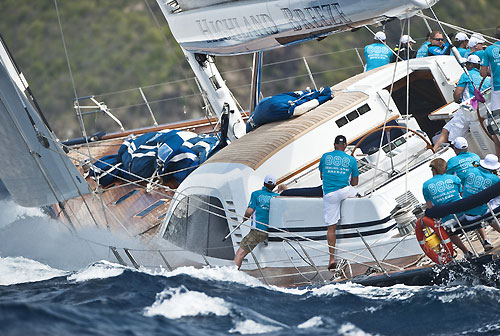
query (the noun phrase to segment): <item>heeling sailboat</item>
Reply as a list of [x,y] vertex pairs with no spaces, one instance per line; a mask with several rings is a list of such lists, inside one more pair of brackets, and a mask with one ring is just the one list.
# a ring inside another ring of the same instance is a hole
[[[428,136],[443,125],[427,121],[427,116],[452,100],[453,86],[462,71],[452,57],[412,60],[409,65],[411,89],[416,101],[410,108],[411,118],[402,116],[406,99],[406,64],[392,65],[353,77],[334,86],[335,96],[331,101],[297,118],[262,126],[246,135],[242,113],[208,54],[236,54],[260,51],[324,36],[331,33],[386,20],[391,17],[407,17],[427,6],[427,1],[387,1],[370,3],[372,7],[360,11],[358,1],[332,3],[295,1],[209,1],[200,8],[198,0],[158,2],[198,79],[205,96],[221,119],[227,118],[228,134],[233,142],[188,176],[179,186],[172,180],[161,183],[154,179],[139,178],[135,181],[120,181],[104,190],[88,177],[79,194],[72,181],[62,183],[74,193],[63,193],[53,200],[35,200],[31,205],[57,204],[53,207],[54,215],[71,222],[75,231],[94,226],[143,238],[144,249],[110,245],[112,259],[131,266],[162,267],[171,268],[184,265],[230,265],[239,242],[248,229],[246,225],[233,232],[229,240],[221,241],[240,221],[251,191],[260,187],[262,177],[270,172],[280,176],[280,181],[291,186],[318,186],[317,162],[321,154],[331,149],[331,138],[338,132],[343,132],[351,143],[363,141],[355,153],[362,171],[360,191],[366,197],[345,201],[337,251],[351,264],[351,276],[373,267],[386,271],[403,269],[423,256],[416,241],[404,228],[398,229],[392,212],[399,203],[412,207],[423,203],[420,193],[421,183],[430,176],[426,163],[436,156],[428,148]],[[286,285],[300,284],[330,278],[325,268],[328,255],[321,214],[321,198],[277,198],[271,205],[271,237],[267,245],[258,248],[251,259],[246,260],[243,269],[271,283]],[[94,160],[118,148],[128,134],[162,130],[164,126],[104,136],[81,145],[71,146],[70,158],[79,165],[89,156]],[[212,132],[210,121],[197,121],[165,126],[179,130]],[[384,127],[391,132],[391,144],[378,148],[380,138],[363,140],[365,135]],[[12,86],[19,74],[8,57],[2,57],[2,64],[9,70],[2,83]],[[6,104],[11,119],[22,118],[26,113],[22,105]],[[10,191],[30,183],[1,174]],[[36,129],[32,126],[16,129],[21,134],[32,134],[29,144],[36,144]],[[59,157],[68,160],[61,150],[62,145],[51,135],[40,136],[59,149]],[[257,88],[260,68],[257,56],[253,76]],[[54,194],[52,183],[59,177],[50,177],[46,192]],[[73,171],[74,180],[83,181],[82,171]],[[443,150],[436,155],[446,158],[451,156],[450,150]],[[232,23],[238,28],[226,30],[219,28]],[[19,203],[25,193],[12,195]],[[4,101],[23,96],[8,94]],[[252,95],[256,103],[259,92],[256,88]],[[39,121],[38,129],[49,129]],[[37,155],[29,146],[28,155]],[[17,87],[18,92],[24,92],[25,87]],[[413,130],[407,133],[400,131],[407,128]],[[28,108],[30,116],[37,113]],[[408,224],[411,218],[399,224]],[[36,166],[43,172],[47,168]],[[408,149],[408,161],[404,149]]]

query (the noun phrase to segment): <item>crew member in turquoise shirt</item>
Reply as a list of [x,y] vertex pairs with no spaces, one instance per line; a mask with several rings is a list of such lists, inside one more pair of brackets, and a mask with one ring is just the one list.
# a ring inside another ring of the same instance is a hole
[[467,55],[469,52],[467,48],[468,43],[469,39],[467,35],[465,33],[459,32],[455,35],[455,40],[454,45],[460,53],[461,57],[466,58],[467,58]]
[[460,180],[464,179],[468,169],[474,166],[474,164],[479,164],[480,158],[477,154],[468,151],[468,143],[466,139],[462,137],[457,137],[451,144],[456,156],[450,158],[447,162],[447,174],[456,175]]
[[428,55],[428,48],[431,43],[430,40],[430,32],[428,32],[426,38],[426,40],[420,47],[417,51],[416,58],[420,58],[427,57]]
[[450,50],[451,46],[448,42],[444,43],[444,40],[443,35],[441,31],[434,31],[430,33],[430,38],[431,44],[428,48],[428,56],[448,55]]
[[334,151],[325,153],[321,158],[319,163],[320,177],[323,182],[323,208],[324,220],[327,226],[327,239],[329,247],[330,260],[328,266],[330,270],[336,268],[335,256],[336,234],[335,235],[336,226],[340,218],[341,201],[347,198],[356,196],[357,192],[354,186],[358,185],[359,175],[358,165],[355,158],[345,153],[347,145],[346,137],[342,135],[338,135],[334,141]]
[[280,195],[272,191],[276,184],[276,178],[272,175],[267,175],[264,180],[264,185],[261,190],[254,191],[251,195],[249,204],[245,212],[243,222],[252,216],[252,227],[253,227],[248,234],[244,237],[240,243],[240,246],[235,255],[234,262],[239,269],[245,256],[249,253],[261,242],[265,241],[268,237],[268,228],[269,220],[270,202],[272,198]]
[[[433,177],[425,182],[424,181],[422,192],[428,209],[434,206],[445,204],[457,201],[461,199],[460,194],[462,190],[462,185],[460,179],[454,175],[446,174],[447,168],[447,164],[445,160],[441,158],[437,158],[432,160],[429,166],[431,169]],[[470,257],[471,255],[467,248],[458,236],[455,235],[450,237],[453,243],[462,250],[465,256]],[[445,223],[449,220],[455,217],[451,214],[442,218],[440,222]],[[458,218],[462,214],[457,214]]]
[[[494,114],[500,114],[500,42],[495,42],[494,44],[486,48],[482,61],[481,66],[480,72],[482,77],[487,77],[491,71],[491,75],[493,84],[493,88],[491,91],[491,103],[490,108]],[[497,39],[500,39],[500,25],[496,29],[496,33],[495,35]],[[497,151],[497,155],[499,155],[499,151]]]
[[491,85],[491,79],[487,76],[483,82],[483,78],[479,72],[481,60],[479,56],[475,55],[469,55],[467,59],[466,66],[469,73],[470,77],[465,73],[462,74],[460,78],[456,88],[454,92],[454,99],[456,103],[462,102],[474,97],[474,88],[479,89],[482,81],[481,91],[488,89]]
[[484,43],[485,41],[482,35],[476,34],[474,34],[470,39],[468,43],[469,50],[465,57],[467,57],[471,55],[477,55],[482,61],[482,59],[484,55]]
[[374,38],[376,42],[372,44],[365,47],[364,51],[366,62],[366,66],[365,71],[369,71],[376,68],[389,64],[392,60],[394,55],[392,50],[388,46],[383,43],[386,39],[386,36],[384,32],[380,31],[375,34]]

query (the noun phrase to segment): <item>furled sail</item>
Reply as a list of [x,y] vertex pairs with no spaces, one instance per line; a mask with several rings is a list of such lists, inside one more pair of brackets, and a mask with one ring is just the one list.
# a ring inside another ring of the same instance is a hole
[[16,67],[9,58],[4,45],[0,45],[0,49],[2,49],[0,67],[0,137],[2,141],[0,148],[0,177],[15,201],[22,206],[32,207],[52,204],[90,192],[87,183],[56,141],[54,134],[49,130],[24,93],[21,86],[25,85],[18,80],[21,76],[14,72]]

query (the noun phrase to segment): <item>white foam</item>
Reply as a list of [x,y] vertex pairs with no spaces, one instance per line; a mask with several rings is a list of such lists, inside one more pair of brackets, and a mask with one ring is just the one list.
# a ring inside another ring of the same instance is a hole
[[365,332],[351,323],[348,322],[341,325],[341,326],[338,330],[339,335],[350,336],[368,336],[372,334],[370,334]]
[[266,285],[256,278],[251,276],[244,272],[236,270],[236,267],[228,266],[219,267],[217,266],[206,266],[202,268],[188,267],[180,267],[172,271],[154,271],[149,274],[171,277],[179,275],[188,275],[194,278],[206,281],[227,281],[242,284],[248,287],[264,287],[273,290],[285,293],[297,295],[301,295],[309,291],[305,289],[291,289],[274,286],[268,286]]
[[374,287],[351,283],[338,284],[326,285],[319,288],[316,288],[311,291],[311,295],[322,296],[336,296],[342,294],[344,291],[354,295],[365,298],[387,300],[394,300],[403,301],[407,300],[426,287],[413,286],[397,285],[389,287]]
[[298,328],[304,329],[307,328],[318,327],[322,325],[324,325],[320,316],[316,316],[298,325]]
[[13,200],[9,198],[9,199],[0,200],[0,206],[2,217],[0,220],[0,228],[7,226],[17,220],[22,219],[28,217],[46,217],[39,208],[27,208],[17,205]]
[[102,279],[119,276],[123,273],[126,267],[103,260],[91,265],[84,269],[72,274],[67,277],[68,281],[82,282],[94,279]]
[[170,319],[177,319],[186,316],[208,315],[213,314],[217,316],[227,316],[230,312],[230,304],[225,302],[223,299],[215,297],[210,297],[204,293],[195,291],[189,291],[183,286],[180,287],[167,289],[158,294],[157,295],[156,300],[151,307],[146,307],[144,315],[149,316],[161,315]]
[[67,275],[67,272],[55,269],[39,262],[21,257],[8,257],[4,258],[0,258],[0,285],[9,285],[47,280],[56,277]]
[[230,333],[251,334],[259,334],[272,332],[277,331],[282,329],[281,327],[266,325],[258,323],[252,320],[247,320],[236,323],[235,327],[229,330]]

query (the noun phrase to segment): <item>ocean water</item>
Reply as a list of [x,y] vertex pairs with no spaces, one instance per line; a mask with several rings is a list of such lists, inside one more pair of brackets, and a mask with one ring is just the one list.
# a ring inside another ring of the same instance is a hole
[[[369,287],[350,283],[290,289],[269,286],[231,267],[195,269],[191,267],[180,268],[170,272],[131,269],[102,260],[75,267],[69,264],[86,248],[67,238],[67,233],[38,211],[19,208],[6,199],[0,201],[0,210],[4,209],[0,227],[0,335],[281,335],[500,335],[500,288],[462,282],[459,275],[448,285],[411,287],[400,285],[385,288]],[[57,249],[67,255],[57,262],[59,268],[41,259],[55,257]],[[75,264],[82,263],[93,256],[85,256]],[[51,250],[47,255],[39,254],[44,249]],[[24,243],[22,237],[13,237],[17,234],[26,235]],[[35,234],[29,235],[28,228],[33,228]],[[47,231],[48,237],[43,237],[43,227]],[[73,249],[67,245],[76,244]]]

